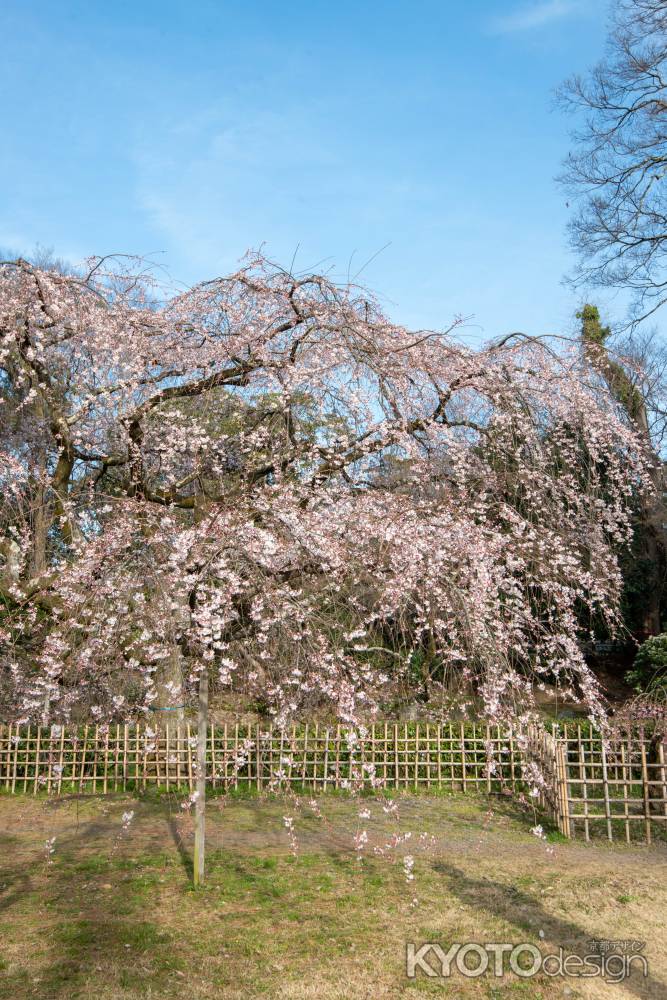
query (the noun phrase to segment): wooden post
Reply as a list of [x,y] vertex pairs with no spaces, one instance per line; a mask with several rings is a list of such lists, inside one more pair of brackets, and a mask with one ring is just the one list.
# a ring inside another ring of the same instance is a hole
[[181,758],[181,753],[183,733],[183,728],[181,723],[177,721],[175,738],[176,744],[176,784],[177,788],[180,788],[182,783]]
[[154,741],[155,778],[155,788],[161,788],[161,778],[160,763],[162,755],[161,749],[161,745],[163,737],[162,722],[156,724],[156,731]]
[[203,882],[205,865],[205,818],[206,796],[206,760],[208,717],[208,673],[205,667],[201,674],[199,682],[198,705],[197,750],[196,796],[195,803],[195,837],[193,867],[193,878],[195,889]]
[[622,769],[623,791],[625,826],[626,843],[630,843],[630,837],[628,799],[628,779],[626,762],[625,747],[623,737],[621,737],[620,749],[621,753]]
[[398,725],[396,722],[393,727],[393,736],[394,774],[394,787],[398,789],[400,785],[399,756],[399,744]]
[[51,794],[52,781],[53,759],[54,752],[53,741],[53,730],[51,726],[49,726],[49,739],[48,764],[47,787],[47,794]]
[[335,741],[335,787],[336,789],[340,788],[340,768],[341,762],[340,758],[341,738],[341,732],[340,725],[337,723]]
[[41,736],[42,726],[38,724],[37,731],[35,765],[34,779],[33,794],[37,794],[40,765]]
[[569,808],[569,790],[566,752],[567,742],[564,747],[560,739],[555,740],[557,768],[557,774],[559,793],[559,815],[561,831],[566,837],[570,838],[572,834],[570,821]]
[[144,726],[143,738],[141,743],[142,749],[142,789],[145,791],[147,783],[147,766],[148,746],[149,738],[146,732],[146,726]]
[[580,777],[580,786],[582,790],[584,817],[584,833],[586,842],[590,841],[589,817],[587,778],[587,771],[584,752],[581,735],[581,727],[579,723],[577,730],[578,750],[578,754]]
[[14,738],[14,752],[13,759],[12,780],[11,791],[12,789],[12,794],[15,793],[17,776],[18,760],[20,737],[20,728],[18,724],[16,727],[16,732]]
[[306,722],[304,727],[303,748],[303,760],[301,778],[302,785],[305,786],[307,769],[307,757],[308,735],[308,723]]
[[103,794],[107,795],[108,785],[108,773],[109,751],[109,728],[107,724],[105,732],[104,764],[103,779]]
[[462,722],[460,725],[461,755],[462,783],[462,791],[466,793],[466,769],[465,746],[465,734],[464,725]]
[[604,734],[601,739],[601,751],[602,769],[603,787],[605,814],[606,819],[607,833],[608,841],[613,842],[609,793],[607,761]]
[[24,764],[23,787],[23,792],[25,793],[27,789],[28,783],[29,758],[31,734],[31,725],[29,724],[27,729],[25,750],[24,753]]
[[5,763],[5,786],[7,790],[10,786],[10,772],[12,729],[12,724],[10,723],[8,727],[7,736]]
[[129,761],[128,757],[129,753],[129,731],[128,724],[125,722],[123,730],[123,781],[122,785],[123,789],[126,792],[129,766]]
[[99,725],[96,724],[95,728],[94,739],[93,771],[93,793],[97,793],[98,767],[98,757],[99,735]]
[[60,794],[63,776],[64,766],[64,753],[65,731],[64,724],[60,728],[59,768],[58,777],[57,793]]
[[416,791],[418,787],[419,769],[419,722],[415,722],[415,729],[414,750],[415,754],[414,775],[414,787]]
[[228,775],[228,764],[229,760],[228,745],[228,728],[227,723],[225,721],[223,731],[223,761],[224,765],[223,782],[225,790],[227,789]]
[[193,767],[191,738],[191,730],[190,723],[186,722],[186,727],[187,747],[186,745],[187,755],[188,781],[188,785],[190,793],[194,791],[193,784]]
[[[287,787],[292,788],[292,772],[294,768],[294,758],[296,754],[296,726],[293,722],[290,731],[290,746],[289,763],[287,766]],[[338,742],[340,746],[340,726],[338,732]],[[335,777],[338,777],[337,772]]]
[[329,745],[330,735],[330,730],[328,726],[325,731],[325,739],[324,762],[323,788],[325,791],[327,787],[328,777]]
[[644,730],[640,730],[640,743],[643,799],[644,813],[646,843],[650,845],[651,841],[650,814],[650,805],[648,777],[646,754]]
[[660,797],[662,800],[662,807],[663,815],[667,817],[667,792],[666,771],[664,753],[664,743],[661,738],[658,747],[658,758],[660,778]]
[[81,762],[79,780],[79,791],[81,792],[83,788],[85,764],[86,764],[86,759],[88,740],[89,725],[87,723],[84,727],[84,736],[81,754]]

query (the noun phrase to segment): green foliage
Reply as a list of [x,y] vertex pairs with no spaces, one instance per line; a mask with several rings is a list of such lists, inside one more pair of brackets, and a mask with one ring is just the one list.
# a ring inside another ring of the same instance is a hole
[[[625,627],[632,636],[641,636],[644,627],[646,612],[652,597],[652,589],[655,585],[655,564],[647,551],[650,539],[648,533],[650,529],[641,520],[640,511],[634,510],[634,531],[632,545],[618,553],[623,580],[623,589],[621,601],[621,611]],[[661,616],[667,614],[665,603],[667,593],[661,592]]]
[[581,340],[586,348],[592,349],[592,360],[605,379],[612,393],[634,423],[638,420],[645,408],[645,401],[641,393],[622,366],[611,359],[605,345],[611,333],[611,327],[602,325],[598,307],[587,303],[576,315],[581,321]]
[[593,343],[602,346],[612,331],[609,326],[602,326],[598,307],[590,304],[585,304],[581,310],[576,313],[576,317],[581,320],[581,334],[582,340],[585,344],[589,344]]
[[632,669],[626,675],[626,681],[631,684],[639,692],[649,692],[663,689],[667,690],[667,632],[647,639],[638,650]]

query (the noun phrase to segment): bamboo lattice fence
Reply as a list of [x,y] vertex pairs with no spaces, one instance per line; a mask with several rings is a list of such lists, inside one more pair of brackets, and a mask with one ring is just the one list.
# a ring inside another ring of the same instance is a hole
[[563,830],[569,837],[582,833],[587,841],[594,835],[602,833],[609,841],[642,839],[650,844],[654,833],[663,838],[667,835],[667,766],[664,737],[642,728],[604,740],[599,733],[587,727],[565,725],[558,739],[566,783],[563,807]]
[[[550,732],[533,726],[522,738],[512,731],[480,723],[405,723],[383,722],[358,730],[307,724],[283,730],[270,726],[210,725],[207,742],[207,782],[212,789],[301,787],[316,790],[375,787],[532,795],[566,837],[604,835],[610,840],[651,840],[653,834],[667,836],[667,766],[664,741],[640,730],[607,741],[588,726],[565,726]],[[113,792],[154,788],[194,790],[196,779],[196,733],[187,723],[152,727],[147,725],[0,726],[0,791],[11,793]]]

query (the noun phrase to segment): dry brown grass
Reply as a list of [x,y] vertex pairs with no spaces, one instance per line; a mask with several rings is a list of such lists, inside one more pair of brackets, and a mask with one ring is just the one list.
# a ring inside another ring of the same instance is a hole
[[[504,800],[492,804],[473,797],[401,797],[401,829],[414,831],[408,847],[416,860],[414,885],[407,886],[401,862],[371,856],[361,865],[356,861],[350,838],[358,825],[357,804],[341,797],[319,798],[325,819],[317,818],[304,800],[301,809],[277,799],[213,801],[208,810],[208,882],[199,893],[189,887],[190,832],[177,801],[118,798],[78,800],[0,799],[2,940],[0,946],[0,996],[17,1000],[30,997],[99,1000],[170,997],[290,1000],[377,1000],[426,994],[460,998],[667,997],[667,964],[664,956],[667,854],[665,847],[615,847],[539,841],[528,832],[529,822]],[[636,975],[622,985],[542,976],[526,981],[517,977],[438,980],[405,978],[405,941],[541,941],[550,948],[583,951],[589,938],[644,940],[650,967],[649,979]],[[365,823],[372,843],[383,843],[396,826],[377,803],[366,801],[374,817]],[[281,818],[288,810],[294,816],[299,840],[299,854],[291,856]],[[426,852],[415,841],[424,830],[436,839]],[[131,808],[136,814],[127,833],[122,832],[121,814]],[[56,836],[52,865],[47,863],[44,841]]]

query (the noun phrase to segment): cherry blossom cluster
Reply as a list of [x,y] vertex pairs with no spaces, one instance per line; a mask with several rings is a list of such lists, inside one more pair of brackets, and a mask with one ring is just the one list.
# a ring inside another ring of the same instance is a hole
[[216,691],[238,690],[282,723],[305,707],[328,705],[346,723],[367,719],[406,693],[433,701],[477,697],[488,719],[530,719],[536,689],[555,682],[599,716],[604,705],[580,649],[595,621],[617,626],[620,585],[618,553],[630,538],[632,505],[649,480],[643,447],[577,346],[512,336],[475,349],[458,339],[456,323],[445,331],[412,331],[390,322],[367,291],[316,275],[295,276],[254,255],[235,274],[176,293],[162,287],[140,261],[92,260],[86,273],[67,275],[41,270],[21,260],[0,265],[0,680],[6,712],[17,718],[127,719],[149,709],[187,705],[202,671],[208,670]]

